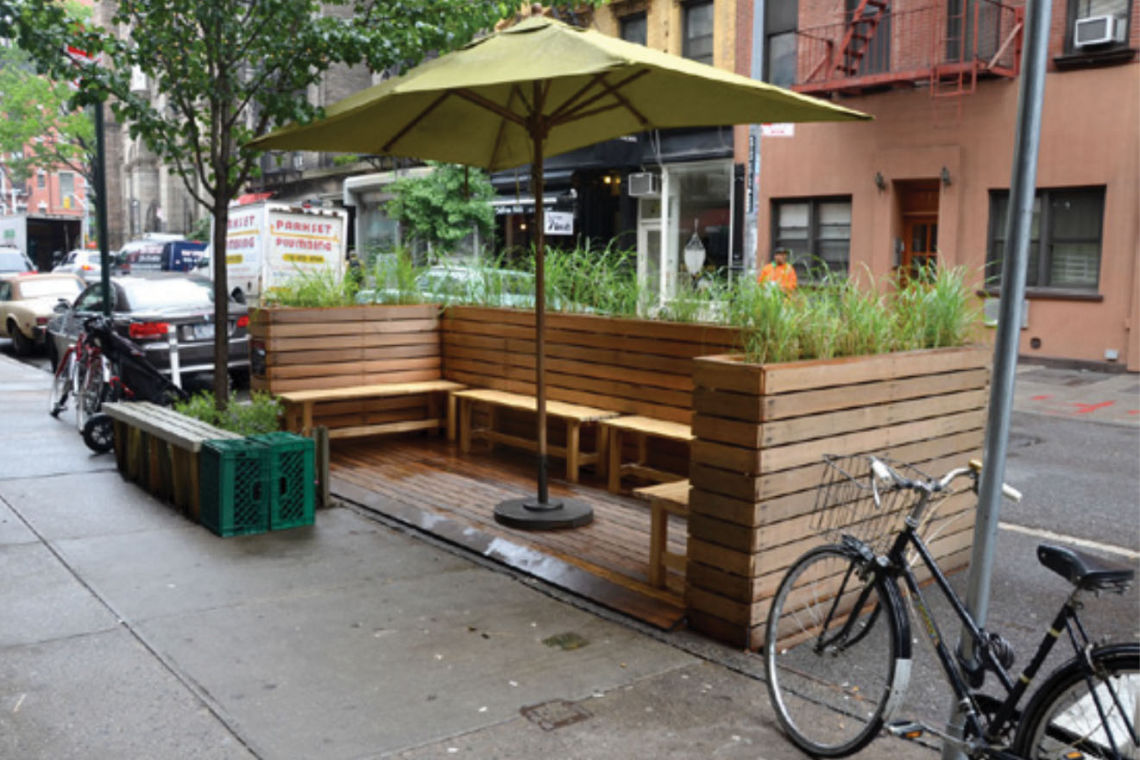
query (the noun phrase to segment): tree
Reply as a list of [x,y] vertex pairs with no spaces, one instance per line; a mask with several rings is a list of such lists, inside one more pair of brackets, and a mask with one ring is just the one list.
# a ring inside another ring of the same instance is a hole
[[3,161],[13,183],[22,183],[38,170],[49,172],[65,167],[85,177],[89,187],[92,179],[94,135],[92,122],[87,112],[69,107],[72,94],[67,84],[53,81],[36,73],[29,54],[16,47],[0,47],[0,153],[7,157]]
[[[114,27],[130,32],[121,38],[92,24],[81,22],[61,4],[39,0],[0,0],[0,37],[14,38],[31,55],[39,70],[60,81],[79,79],[75,104],[109,103],[118,118],[162,160],[181,175],[191,196],[212,214],[214,221],[215,322],[227,325],[226,234],[229,204],[258,169],[257,154],[244,146],[282,123],[311,120],[321,112],[303,96],[333,64],[365,64],[373,71],[399,70],[415,64],[429,53],[454,49],[514,10],[513,4],[499,0],[324,0],[120,0],[113,16]],[[75,68],[63,53],[70,46],[102,57],[102,65]],[[157,99],[132,90],[131,73],[144,75],[156,85]],[[217,330],[214,366],[228,366],[226,330]],[[215,401],[220,410],[228,402],[225,372],[215,373]]]
[[449,164],[432,164],[433,172],[421,177],[403,177],[392,183],[389,188],[395,197],[386,206],[388,215],[401,223],[413,239],[426,243],[437,253],[451,252],[476,227],[484,237],[491,233],[494,221],[494,213],[490,203],[495,193],[486,174],[482,171]]

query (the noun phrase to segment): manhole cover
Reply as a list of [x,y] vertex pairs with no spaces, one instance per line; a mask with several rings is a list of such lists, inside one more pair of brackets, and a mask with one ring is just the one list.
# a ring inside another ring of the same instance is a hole
[[576,633],[572,632],[566,632],[544,639],[542,643],[549,647],[555,647],[560,648],[565,651],[569,651],[584,647],[589,644],[588,640]]
[[555,700],[549,702],[521,708],[520,713],[526,718],[546,731],[550,731],[568,725],[586,720],[592,716],[586,709],[575,703],[568,702],[564,700]]

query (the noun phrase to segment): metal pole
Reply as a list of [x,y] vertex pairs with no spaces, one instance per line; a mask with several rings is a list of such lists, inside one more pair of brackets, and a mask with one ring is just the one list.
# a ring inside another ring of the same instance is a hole
[[[758,218],[760,185],[758,176],[761,157],[761,127],[757,124],[749,124],[748,154],[746,162],[746,196],[744,249],[742,253],[742,275],[746,277],[754,274],[758,260]],[[764,32],[765,0],[753,0],[753,14],[750,77],[762,81],[764,72],[763,60],[765,45]]]
[[[1005,232],[1007,244],[1003,254],[1000,311],[994,354],[994,365],[984,449],[984,467],[979,486],[979,499],[965,605],[979,627],[984,626],[988,612],[992,571],[1011,418],[1022,311],[1032,224],[1051,11],[1051,0],[1028,0],[1025,9],[1026,43],[1023,54],[1008,213]],[[949,728],[950,736],[961,737],[965,718],[956,705]],[[976,656],[967,630],[963,628],[959,640],[959,651],[969,660]],[[964,756],[948,742],[943,747],[943,760],[956,760]]]
[[110,278],[110,259],[109,252],[107,199],[105,165],[105,149],[103,103],[99,102],[94,105],[94,128],[96,140],[96,155],[94,171],[96,202],[96,215],[101,267],[101,281],[103,312],[105,316],[110,317],[112,309]]
[[537,136],[534,140],[534,161],[532,165],[532,190],[535,206],[534,216],[535,238],[535,283],[536,297],[535,308],[536,372],[536,395],[538,458],[538,504],[545,505],[549,502],[548,485],[548,461],[545,382],[545,339],[544,224],[543,194],[544,190],[543,139]]

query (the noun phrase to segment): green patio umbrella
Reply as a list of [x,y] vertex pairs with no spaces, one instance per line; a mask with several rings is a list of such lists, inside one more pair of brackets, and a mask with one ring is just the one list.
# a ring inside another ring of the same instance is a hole
[[538,497],[512,500],[496,506],[496,520],[515,527],[537,529],[583,526],[593,518],[588,506],[573,500],[551,500],[548,495],[544,363],[544,279],[543,158],[621,136],[656,128],[714,126],[743,123],[861,120],[869,116],[709,66],[543,17],[533,17],[326,107],[325,117],[307,125],[290,125],[252,142],[251,147],[263,149],[337,151],[390,155],[463,164],[495,171],[531,163],[536,257],[536,379],[538,462]]

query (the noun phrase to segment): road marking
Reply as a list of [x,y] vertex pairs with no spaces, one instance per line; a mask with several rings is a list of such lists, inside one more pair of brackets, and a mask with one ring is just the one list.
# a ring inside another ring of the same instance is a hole
[[1121,555],[1133,559],[1140,559],[1140,552],[1122,547],[1090,540],[1064,535],[1041,529],[1036,529],[1004,522],[999,522],[999,528],[1039,538],[1060,541],[1078,546],[1103,552]]

